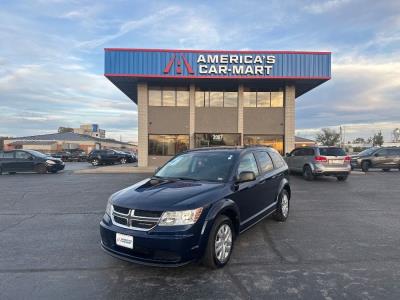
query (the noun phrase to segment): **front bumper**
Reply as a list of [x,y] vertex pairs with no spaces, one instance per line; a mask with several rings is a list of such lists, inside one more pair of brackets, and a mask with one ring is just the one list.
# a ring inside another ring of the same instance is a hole
[[49,172],[54,171],[60,171],[64,169],[65,168],[65,164],[55,164],[53,165],[47,165],[47,169]]
[[[200,245],[200,232],[196,233],[191,231],[174,233],[175,232],[157,232],[156,230],[144,231],[139,231],[120,227],[106,221],[106,217],[100,222],[101,246],[106,252],[113,256],[126,261],[142,264],[156,266],[166,266],[173,267],[185,265],[199,258],[201,252]],[[116,245],[116,232],[123,234],[133,236],[133,249],[126,248]]]

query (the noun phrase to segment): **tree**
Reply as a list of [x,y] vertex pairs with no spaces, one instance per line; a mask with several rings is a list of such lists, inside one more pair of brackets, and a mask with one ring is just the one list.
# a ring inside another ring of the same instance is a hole
[[354,139],[353,142],[355,144],[365,144],[366,142],[364,138],[359,138],[361,137]]
[[373,146],[382,146],[383,142],[384,144],[383,136],[381,131],[379,131],[376,135],[375,133],[372,139]]
[[65,127],[59,127],[58,129],[58,133],[62,133],[73,132],[73,128]]
[[323,128],[321,131],[321,133],[317,134],[316,139],[317,142],[325,146],[334,146],[338,144],[340,140],[340,134],[338,133],[334,130],[327,128]]

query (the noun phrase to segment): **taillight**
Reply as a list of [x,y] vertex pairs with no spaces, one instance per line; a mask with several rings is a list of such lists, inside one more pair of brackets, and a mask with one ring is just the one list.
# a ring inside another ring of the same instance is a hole
[[316,156],[315,159],[315,161],[320,162],[327,162],[328,161],[327,157],[323,156]]
[[350,162],[351,161],[351,157],[350,156],[346,156],[344,159],[345,162]]

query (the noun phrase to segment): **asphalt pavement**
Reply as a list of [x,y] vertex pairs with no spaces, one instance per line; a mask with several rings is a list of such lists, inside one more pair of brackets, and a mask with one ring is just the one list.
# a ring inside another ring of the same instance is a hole
[[0,299],[189,299],[400,299],[400,172],[372,172],[367,174],[359,173],[350,177],[347,182],[338,182],[333,178],[323,178],[313,182],[307,182],[296,176],[291,177],[293,193],[289,220],[285,223],[278,223],[271,219],[264,220],[238,238],[230,263],[224,269],[212,271],[196,264],[174,269],[149,267],[127,263],[111,257],[100,249],[99,225],[109,195],[146,177],[146,174],[75,174],[68,170],[57,174],[21,174],[0,176]]

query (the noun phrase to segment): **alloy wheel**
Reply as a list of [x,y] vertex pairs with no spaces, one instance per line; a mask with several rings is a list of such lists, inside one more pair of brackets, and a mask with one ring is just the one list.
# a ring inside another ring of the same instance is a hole
[[220,263],[224,263],[229,257],[232,247],[232,232],[231,227],[227,224],[222,224],[218,230],[215,239],[215,254],[217,259]]
[[289,210],[289,200],[287,194],[285,194],[287,193],[283,194],[281,202],[281,207],[282,215],[286,218],[288,214]]

